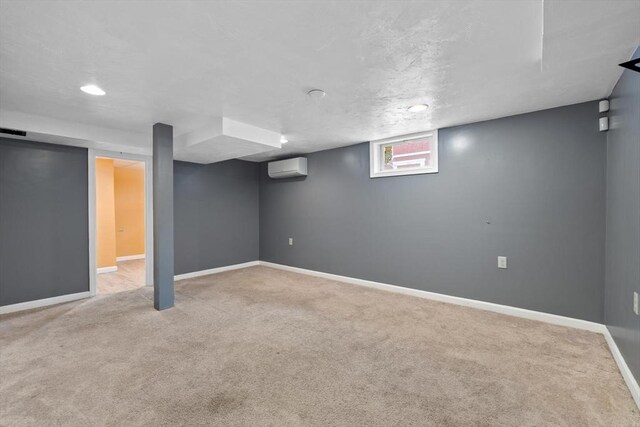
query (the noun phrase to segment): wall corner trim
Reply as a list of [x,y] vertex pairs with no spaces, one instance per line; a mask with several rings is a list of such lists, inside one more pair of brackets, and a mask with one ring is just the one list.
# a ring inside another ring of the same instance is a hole
[[132,260],[145,259],[145,254],[139,254],[135,255],[121,256],[116,258],[116,262],[128,261]]
[[225,266],[204,270],[197,271],[176,275],[174,276],[174,280],[176,281],[203,276],[244,268],[256,266],[260,265],[260,261],[256,261],[258,260],[244,263],[237,264]]
[[0,306],[0,315],[43,307],[89,298],[92,294],[88,291],[83,292],[58,296],[54,297],[36,300],[19,303],[10,305]]
[[624,358],[608,329],[605,327],[604,336],[606,341],[625,382],[628,387],[635,402],[640,410],[640,386],[633,375]]
[[118,270],[118,267],[116,266],[109,266],[105,267],[101,267],[96,269],[97,270],[97,274],[100,274],[114,272]]

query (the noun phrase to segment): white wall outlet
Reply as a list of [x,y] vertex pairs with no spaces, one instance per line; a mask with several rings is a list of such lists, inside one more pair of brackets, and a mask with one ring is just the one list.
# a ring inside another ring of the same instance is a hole
[[639,296],[638,292],[634,292],[633,295],[633,308],[634,312],[636,315],[640,315],[639,308]]
[[288,244],[291,246],[293,246],[293,239],[294,238],[290,237],[288,239]]
[[507,269],[507,257],[505,256],[498,256],[497,261],[498,259],[498,268],[503,269]]

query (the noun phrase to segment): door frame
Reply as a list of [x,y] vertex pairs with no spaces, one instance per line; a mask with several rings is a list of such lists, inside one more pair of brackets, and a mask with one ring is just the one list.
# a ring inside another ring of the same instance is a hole
[[146,286],[153,286],[153,170],[152,157],[147,155],[134,154],[128,153],[94,149],[88,148],[88,178],[89,238],[89,289],[91,297],[96,295],[97,273],[97,263],[96,259],[97,253],[96,224],[96,158],[103,157],[118,159],[131,160],[144,162],[145,190],[145,282]]

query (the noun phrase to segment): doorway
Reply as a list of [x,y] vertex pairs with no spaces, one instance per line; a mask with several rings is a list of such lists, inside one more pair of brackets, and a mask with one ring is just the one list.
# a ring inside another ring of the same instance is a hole
[[152,273],[152,244],[151,157],[131,154],[89,150],[89,181],[90,289],[91,295],[104,295],[127,291],[153,284]]

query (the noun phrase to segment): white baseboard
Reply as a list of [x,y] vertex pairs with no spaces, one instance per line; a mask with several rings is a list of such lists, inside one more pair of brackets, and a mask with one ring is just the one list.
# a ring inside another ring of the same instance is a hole
[[422,298],[480,309],[527,319],[536,320],[552,324],[569,327],[600,333],[604,333],[606,327],[602,324],[584,320],[525,309],[498,304],[442,294],[372,281],[310,270],[267,262],[260,261],[260,265],[338,281],[417,297]]
[[90,291],[83,292],[65,295],[42,299],[20,303],[4,306],[0,306],[0,314],[6,314],[26,310],[42,307],[63,303],[69,302],[90,297]]
[[99,274],[108,273],[117,271],[119,267],[115,266],[110,266],[106,267],[96,268],[97,274]]
[[116,262],[128,261],[132,260],[145,259],[145,254],[138,254],[136,255],[131,255],[118,257],[116,258]]
[[637,381],[634,377],[623,356],[608,329],[605,328],[604,336],[609,346],[611,352],[626,383],[638,408],[640,409],[640,387]]
[[174,276],[174,280],[177,281],[192,278],[208,275],[219,273],[227,271],[239,269],[256,266],[260,265],[260,261],[252,261],[249,262],[238,264],[203,270],[177,275]]

